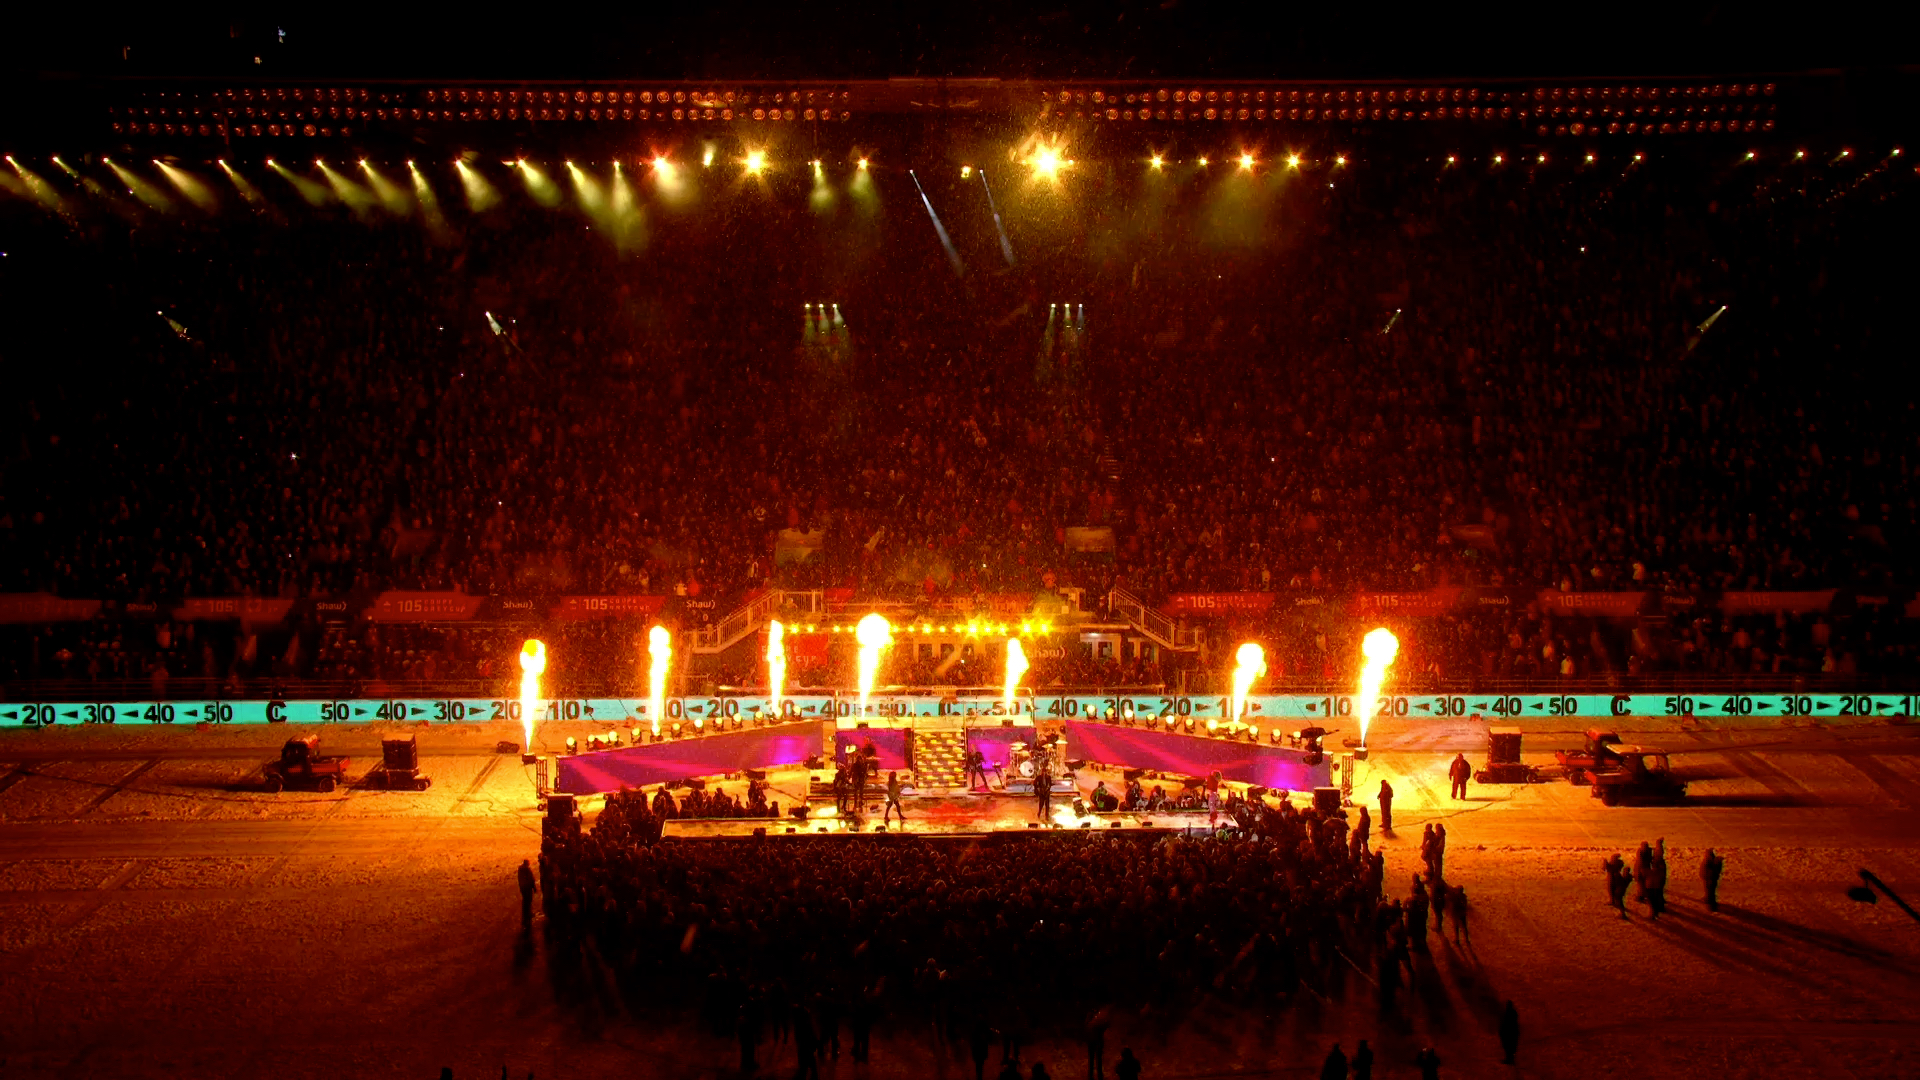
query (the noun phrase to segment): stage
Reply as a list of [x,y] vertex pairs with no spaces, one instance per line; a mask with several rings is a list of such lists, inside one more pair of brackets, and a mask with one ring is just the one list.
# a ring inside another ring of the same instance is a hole
[[[779,818],[700,818],[668,820],[662,831],[665,837],[688,839],[726,839],[763,836],[833,835],[877,837],[907,835],[947,838],[1076,831],[1204,835],[1212,829],[1206,809],[1149,812],[1075,813],[1076,798],[1085,807],[1093,790],[1102,782],[1116,795],[1125,791],[1120,770],[1088,766],[1062,779],[1044,822],[1038,815],[1039,803],[1034,795],[1002,792],[978,793],[907,794],[903,799],[907,816],[903,825],[897,813],[884,823],[885,787],[869,784],[862,814],[838,812],[831,797],[807,797],[833,776],[830,770],[778,769],[767,771],[768,796],[783,808]],[[744,800],[746,780],[706,780],[704,786]],[[1156,783],[1177,792],[1180,783],[1171,777],[1143,777],[1141,782],[1149,791]],[[599,803],[597,798],[586,803],[587,825],[591,824]],[[1227,782],[1222,791],[1247,795],[1247,786]],[[1310,796],[1293,796],[1295,806],[1305,806]],[[806,818],[792,815],[805,799]],[[1266,797],[1273,806],[1281,796],[1270,793]],[[1232,819],[1223,813],[1217,823],[1230,824]],[[684,789],[672,789],[677,799],[685,794]]]

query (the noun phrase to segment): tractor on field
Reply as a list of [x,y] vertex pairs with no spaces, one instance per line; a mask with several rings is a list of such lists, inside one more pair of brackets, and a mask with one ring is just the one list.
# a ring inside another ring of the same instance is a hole
[[289,739],[283,747],[279,760],[268,764],[264,771],[264,786],[268,792],[278,792],[288,787],[308,788],[323,793],[330,793],[341,783],[345,782],[350,759],[346,757],[328,757],[319,755],[318,735],[308,735]]
[[1585,733],[1585,742],[1580,750],[1554,751],[1555,761],[1569,781],[1576,785],[1590,783],[1593,775],[1617,768],[1618,760],[1616,750],[1621,740],[1616,732],[1598,728],[1588,728]]
[[1672,802],[1684,798],[1688,784],[1674,775],[1667,752],[1656,748],[1615,744],[1611,747],[1613,767],[1588,773],[1593,795],[1608,807],[1633,801],[1652,802]]

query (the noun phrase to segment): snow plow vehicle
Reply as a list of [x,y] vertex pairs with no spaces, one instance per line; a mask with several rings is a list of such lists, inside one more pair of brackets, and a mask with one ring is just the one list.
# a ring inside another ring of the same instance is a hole
[[1688,784],[1674,775],[1667,752],[1656,748],[1614,744],[1610,749],[1614,765],[1603,770],[1588,772],[1593,795],[1608,807],[1627,802],[1672,802],[1684,798]]
[[264,771],[264,786],[268,792],[279,792],[288,787],[304,787],[324,793],[332,792],[338,784],[345,782],[350,759],[346,757],[326,757],[320,755],[317,734],[288,739],[283,748],[279,760],[268,764]]
[[1591,783],[1593,775],[1618,768],[1617,752],[1621,740],[1616,732],[1598,728],[1588,728],[1583,746],[1580,750],[1554,751],[1555,762],[1568,780],[1575,785]]

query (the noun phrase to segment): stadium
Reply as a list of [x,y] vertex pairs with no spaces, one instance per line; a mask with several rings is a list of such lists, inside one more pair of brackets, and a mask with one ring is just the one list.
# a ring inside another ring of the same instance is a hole
[[1645,1076],[1906,1076],[1916,1068],[1920,780],[1915,407],[1899,310],[1913,289],[1912,73],[1710,65],[1719,75],[1295,74],[1012,64],[996,75],[835,76],[690,73],[457,77],[272,65],[273,34],[234,24],[235,63],[22,78],[0,128],[0,353],[9,379],[0,480],[0,955],[17,1003],[0,1058],[17,1075],[898,1076],[1578,1076],[1617,1059]]

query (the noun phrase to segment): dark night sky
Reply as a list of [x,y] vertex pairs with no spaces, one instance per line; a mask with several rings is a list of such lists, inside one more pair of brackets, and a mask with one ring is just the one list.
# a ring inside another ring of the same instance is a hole
[[1156,0],[853,4],[797,1],[778,4],[630,4],[602,14],[574,4],[436,4],[430,14],[382,13],[381,5],[252,5],[231,16],[200,14],[183,5],[152,5],[139,12],[111,15],[80,4],[42,4],[9,16],[0,61],[17,73],[216,75],[248,71],[281,76],[527,78],[689,78],[955,76],[1101,76],[1314,77],[1699,74],[1875,67],[1913,60],[1902,44],[1912,37],[1892,24],[1899,4],[1813,4],[1792,20],[1763,5],[1728,3],[1466,4],[1268,3],[1222,0]]

